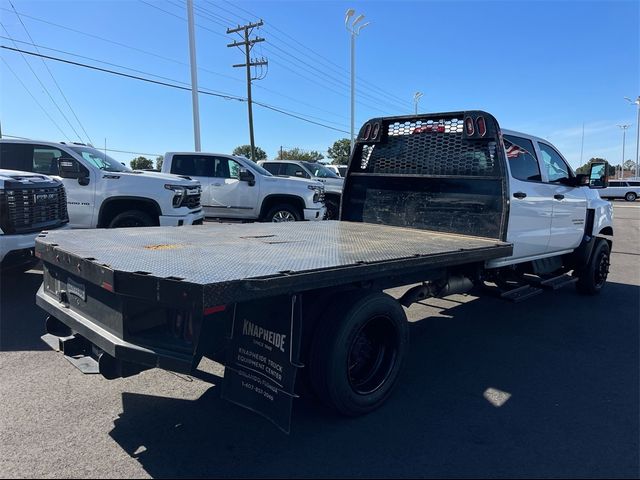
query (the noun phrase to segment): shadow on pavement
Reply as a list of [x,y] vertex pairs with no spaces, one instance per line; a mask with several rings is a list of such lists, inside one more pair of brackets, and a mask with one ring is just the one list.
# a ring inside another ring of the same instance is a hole
[[39,337],[44,334],[44,321],[47,314],[35,304],[35,295],[42,282],[42,271],[38,268],[25,273],[10,275],[4,275],[0,277],[0,351],[49,350]]
[[[483,298],[449,308],[441,315],[412,324],[411,353],[395,393],[381,409],[363,418],[338,418],[309,399],[295,404],[291,436],[284,435],[266,420],[221,400],[215,385],[195,401],[123,393],[123,411],[110,434],[152,477],[467,477],[637,477],[639,473],[639,333],[637,313],[640,287],[611,283],[599,298],[580,297],[571,289],[545,294],[522,304],[509,304],[493,298]],[[502,406],[496,407],[484,397],[489,387],[501,392]]]

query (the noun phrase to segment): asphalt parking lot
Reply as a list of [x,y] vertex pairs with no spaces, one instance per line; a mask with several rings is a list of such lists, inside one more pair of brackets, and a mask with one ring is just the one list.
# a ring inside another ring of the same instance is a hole
[[383,408],[365,417],[350,419],[338,418],[311,400],[299,400],[294,409],[292,432],[288,437],[263,418],[221,400],[218,386],[155,369],[130,378],[108,381],[97,375],[85,376],[41,342],[44,314],[34,304],[34,295],[41,282],[41,272],[34,270],[1,283],[0,321],[0,477],[510,477],[639,477],[640,465],[640,201],[633,205],[616,202],[614,251],[608,285],[599,297],[580,297],[572,287],[544,294],[517,305],[494,298],[460,295],[411,306],[411,353],[397,390]]

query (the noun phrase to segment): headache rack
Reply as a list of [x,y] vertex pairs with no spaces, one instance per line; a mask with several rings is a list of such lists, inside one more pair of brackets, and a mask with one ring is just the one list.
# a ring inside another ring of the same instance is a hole
[[342,204],[341,220],[392,225],[500,239],[505,241],[508,212],[506,163],[499,126],[493,115],[480,111],[459,112],[373,119],[365,124],[360,131],[349,165]]

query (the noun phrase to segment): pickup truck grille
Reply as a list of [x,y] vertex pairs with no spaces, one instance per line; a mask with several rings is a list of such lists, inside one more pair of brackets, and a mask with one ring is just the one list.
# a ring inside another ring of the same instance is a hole
[[195,194],[187,195],[184,199],[182,203],[182,206],[186,206],[190,209],[195,209],[200,207],[201,195],[202,194],[199,193]]
[[6,190],[0,194],[0,204],[2,211],[0,218],[1,228],[5,234],[18,234],[34,232],[60,226],[68,221],[66,194],[63,185],[54,187],[36,188],[15,188]]

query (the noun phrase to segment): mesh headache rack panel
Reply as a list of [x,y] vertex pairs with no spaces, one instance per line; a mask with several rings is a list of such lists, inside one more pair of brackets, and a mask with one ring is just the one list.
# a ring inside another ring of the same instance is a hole
[[416,116],[375,119],[368,122],[361,129],[349,168],[342,216],[345,220],[387,224],[504,239],[506,234],[506,222],[507,214],[505,161],[497,121],[487,112],[471,111]]

